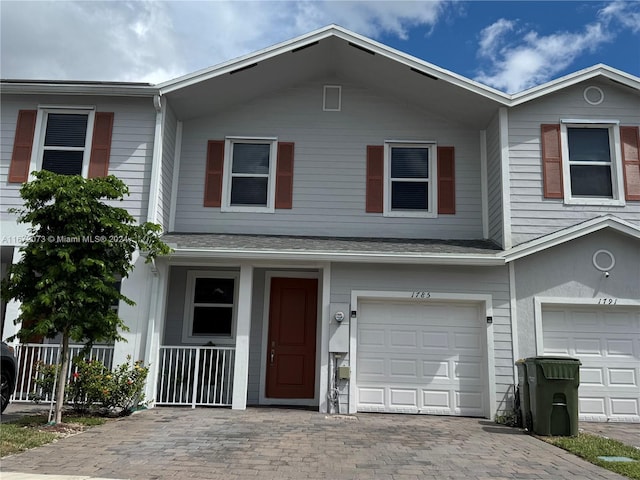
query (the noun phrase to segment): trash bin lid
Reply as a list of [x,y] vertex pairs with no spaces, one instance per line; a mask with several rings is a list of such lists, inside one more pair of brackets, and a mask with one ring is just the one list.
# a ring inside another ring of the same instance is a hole
[[540,366],[546,379],[555,380],[574,380],[578,378],[579,374],[579,368],[581,364],[580,360],[572,357],[534,357],[527,360],[532,362]]

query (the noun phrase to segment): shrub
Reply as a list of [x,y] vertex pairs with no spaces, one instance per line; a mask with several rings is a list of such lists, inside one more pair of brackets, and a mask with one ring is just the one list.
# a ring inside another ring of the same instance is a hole
[[60,369],[59,365],[54,365],[46,364],[39,360],[36,364],[36,374],[33,379],[34,381],[35,391],[29,394],[29,398],[33,401],[37,403],[51,397],[52,393],[53,393],[57,375],[59,373]]
[[[127,362],[116,367],[113,371],[109,371],[102,362],[95,360],[88,360],[76,357],[73,361],[73,372],[68,380],[66,402],[71,403],[76,411],[84,413],[93,412],[107,413],[112,412],[127,416],[140,406],[145,405],[144,398],[144,389],[149,368],[144,366],[142,361],[131,362],[131,358],[127,356]],[[38,391],[32,395],[32,399],[37,401],[50,397],[53,391],[58,366],[40,363],[35,381]]]
[[84,413],[88,412],[97,406],[104,405],[107,398],[110,392],[107,380],[109,372],[102,362],[96,360],[74,359],[74,363],[75,370],[69,382],[67,392],[67,401],[72,403],[75,410]]
[[128,415],[140,406],[145,404],[144,399],[144,389],[148,372],[148,367],[143,366],[143,362],[139,360],[130,365],[131,358],[127,356],[127,363],[121,365],[115,368],[113,372],[109,375],[108,381],[105,385],[108,391],[104,403],[106,408],[115,409],[119,409],[121,415]]

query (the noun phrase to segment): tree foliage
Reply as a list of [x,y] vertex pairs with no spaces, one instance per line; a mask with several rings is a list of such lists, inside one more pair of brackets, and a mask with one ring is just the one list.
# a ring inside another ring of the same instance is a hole
[[2,286],[4,297],[22,302],[19,320],[23,324],[18,336],[22,340],[35,335],[53,338],[60,333],[68,332],[72,341],[88,344],[98,341],[111,341],[120,339],[118,329],[126,329],[115,310],[110,307],[121,300],[131,305],[132,301],[119,293],[116,283],[119,279],[126,277],[133,267],[131,260],[136,249],[143,251],[149,261],[159,254],[168,254],[169,248],[159,239],[160,225],[149,223],[138,225],[126,209],[114,206],[102,200],[123,200],[129,188],[115,176],[87,179],[80,176],[61,175],[46,171],[35,172],[36,180],[23,185],[20,192],[24,202],[24,208],[14,210],[20,223],[29,223],[31,227],[28,243],[22,248],[22,259],[10,267],[10,273]]
[[41,171],[34,174],[36,179],[23,185],[20,191],[24,206],[11,212],[18,214],[18,222],[30,224],[30,235],[21,250],[22,259],[10,267],[9,274],[2,284],[2,295],[7,300],[14,299],[21,302],[21,312],[16,322],[21,322],[21,328],[17,335],[23,342],[34,336],[52,338],[62,334],[63,351],[70,340],[90,346],[95,342],[110,342],[122,339],[119,331],[128,329],[111,306],[121,301],[133,306],[132,301],[120,293],[116,281],[126,277],[133,267],[132,261],[135,250],[140,250],[149,262],[158,255],[169,254],[170,248],[160,240],[160,225],[149,223],[138,224],[126,209],[114,206],[114,202],[123,200],[129,192],[127,185],[114,176],[90,179]]

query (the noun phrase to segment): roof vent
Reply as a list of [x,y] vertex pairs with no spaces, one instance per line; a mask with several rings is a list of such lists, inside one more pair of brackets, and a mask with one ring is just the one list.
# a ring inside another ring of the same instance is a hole
[[337,85],[325,85],[323,93],[323,111],[341,111],[341,86]]
[[604,93],[602,89],[596,86],[589,86],[584,89],[583,94],[585,101],[591,105],[598,105],[602,103],[604,99]]

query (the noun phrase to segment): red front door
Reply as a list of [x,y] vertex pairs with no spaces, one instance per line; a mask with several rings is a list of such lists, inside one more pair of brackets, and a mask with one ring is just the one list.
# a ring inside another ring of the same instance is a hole
[[317,306],[317,293],[318,283],[317,279],[299,278],[271,278],[271,285],[267,352],[266,398],[314,399],[316,346]]

